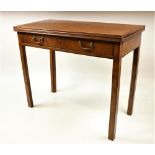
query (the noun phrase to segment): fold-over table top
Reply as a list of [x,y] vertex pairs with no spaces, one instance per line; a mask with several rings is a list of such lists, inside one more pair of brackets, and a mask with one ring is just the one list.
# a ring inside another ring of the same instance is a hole
[[53,35],[62,36],[76,37],[85,38],[98,38],[102,40],[106,39],[118,41],[122,41],[127,37],[136,33],[141,32],[145,29],[145,26],[143,25],[120,24],[112,23],[90,22],[82,21],[80,21],[58,20],[46,20],[42,21],[34,22],[30,23],[16,26],[14,28],[15,31],[20,32],[32,33],[41,34]]

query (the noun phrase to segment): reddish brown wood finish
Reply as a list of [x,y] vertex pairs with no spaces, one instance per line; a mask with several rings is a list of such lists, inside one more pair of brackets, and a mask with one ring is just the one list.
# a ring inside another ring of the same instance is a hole
[[51,78],[51,90],[52,92],[56,92],[56,64],[55,51],[51,49],[50,52],[50,64]]
[[91,22],[79,21],[56,20],[55,20],[43,20],[45,21],[40,21],[26,24],[22,25],[15,26],[14,29],[15,31],[22,32],[40,34],[45,34],[59,36],[66,36],[78,38],[84,38],[104,40],[122,41],[128,37],[129,36],[137,32],[140,32],[144,30],[145,26],[143,25],[120,24],[112,23]]
[[76,21],[70,21],[48,20],[44,20],[46,21],[35,22],[14,27],[14,30],[18,32],[19,43],[22,65],[24,78],[27,97],[29,107],[33,107],[33,103],[28,70],[26,55],[25,46],[29,46],[41,48],[50,49],[50,60],[51,82],[51,91],[56,93],[56,66],[55,51],[57,50],[72,53],[104,58],[108,58],[113,59],[112,83],[111,98],[110,112],[109,127],[109,132],[108,137],[110,140],[114,140],[116,132],[117,113],[118,109],[119,91],[120,83],[121,65],[121,61],[124,56],[133,50],[134,50],[134,53],[132,71],[131,84],[130,89],[128,109],[127,113],[130,115],[132,114],[137,75],[139,55],[139,51],[141,39],[141,34],[145,27],[144,25],[115,24],[111,23],[86,22]]
[[25,46],[19,45],[21,58],[23,73],[25,83],[25,87],[27,96],[28,105],[29,107],[33,107],[33,102],[31,88],[29,76],[28,66],[27,63],[27,59],[26,55]]
[[[21,40],[22,38],[22,44],[26,46],[32,46],[42,48],[49,48],[49,49],[53,47],[55,47],[56,43],[56,37],[51,37],[47,35],[32,34],[28,33],[21,33],[22,35]],[[40,39],[43,38],[43,40]]]
[[137,79],[138,67],[139,59],[140,49],[139,47],[135,49],[133,53],[133,58],[132,73],[131,79],[130,90],[128,105],[127,115],[128,113],[128,115],[132,115],[133,111],[134,97],[135,96],[136,84]]
[[[31,46],[35,47],[52,49],[72,53],[84,55],[99,57],[112,58],[113,56],[114,43],[94,40],[86,39],[82,39],[66,37],[60,37],[44,35],[39,35],[31,34],[21,33],[22,39],[22,45],[27,46]],[[33,39],[35,36],[36,40]],[[39,40],[42,38],[42,39],[40,42]],[[92,47],[89,45],[92,44]]]
[[114,59],[113,62],[112,78],[112,83],[111,98],[110,112],[109,127],[109,132],[108,137],[110,140],[114,140],[115,138],[116,125],[117,117],[118,106],[119,96],[120,81],[121,67],[121,59]]
[[137,34],[124,42],[122,45],[121,57],[123,57],[129,53],[130,52],[139,47],[141,42],[141,33],[139,33]]

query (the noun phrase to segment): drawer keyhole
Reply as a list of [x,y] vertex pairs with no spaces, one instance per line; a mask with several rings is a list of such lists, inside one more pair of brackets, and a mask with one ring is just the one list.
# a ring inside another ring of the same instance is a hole
[[61,42],[58,43],[61,45]]

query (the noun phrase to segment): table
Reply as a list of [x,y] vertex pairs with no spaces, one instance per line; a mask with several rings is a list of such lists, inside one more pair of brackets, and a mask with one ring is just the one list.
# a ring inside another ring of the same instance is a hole
[[22,66],[26,92],[27,96],[28,106],[33,108],[33,103],[28,67],[25,46],[29,46],[48,49],[50,50],[50,61],[51,83],[51,92],[57,92],[56,83],[56,68],[55,51],[61,51],[78,54],[97,57],[104,58],[113,59],[112,77],[111,100],[110,110],[109,127],[108,137],[111,141],[115,139],[117,115],[118,108],[119,92],[120,82],[121,68],[121,64],[122,58],[128,54],[129,52],[133,51],[133,60],[131,80],[127,114],[131,115],[133,111],[133,107],[135,92],[137,75],[139,58],[140,51],[141,37],[142,31],[144,31],[145,27],[144,25],[119,24],[113,23],[88,22],[80,21],[54,20],[46,20],[42,21],[34,22],[22,25],[15,26],[13,30],[17,31],[18,36],[20,53]]

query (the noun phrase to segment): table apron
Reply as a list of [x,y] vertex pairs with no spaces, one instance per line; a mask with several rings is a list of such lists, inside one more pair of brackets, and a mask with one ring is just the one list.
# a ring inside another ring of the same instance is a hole
[[65,52],[78,54],[92,56],[99,57],[108,58],[112,59],[113,57],[114,50],[116,43],[112,42],[108,42],[104,41],[87,39],[74,38],[66,37],[51,36],[45,35],[32,34],[24,33],[20,33],[19,35],[20,43],[24,46],[39,47],[37,48],[51,49],[59,51],[63,51]]
[[140,46],[141,40],[141,33],[134,35],[130,37],[124,42],[119,42],[121,43],[115,42],[110,42],[99,40],[86,39],[76,38],[66,37],[54,36],[37,34],[25,33],[18,33],[20,45],[21,44],[24,46],[39,47],[37,48],[51,49],[57,51],[63,51],[65,52],[78,54],[91,56],[98,57],[113,59],[119,59],[123,57],[130,52]]

